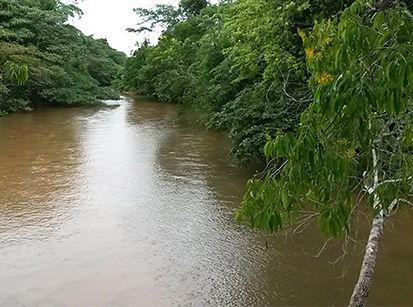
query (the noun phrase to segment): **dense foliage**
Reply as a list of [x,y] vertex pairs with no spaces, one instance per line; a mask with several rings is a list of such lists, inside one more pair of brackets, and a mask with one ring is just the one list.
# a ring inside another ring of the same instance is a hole
[[354,234],[354,218],[359,210],[366,212],[362,205],[367,202],[371,211],[373,221],[359,279],[354,290],[350,306],[365,306],[372,280],[385,219],[404,207],[412,207],[413,153],[413,16],[406,3],[395,1],[364,1],[358,0],[342,13],[338,20],[325,20],[316,24],[311,31],[299,31],[304,42],[308,68],[311,74],[310,83],[314,93],[313,101],[302,114],[299,127],[295,132],[281,133],[267,143],[264,150],[269,162],[268,169],[262,176],[251,180],[239,214],[240,219],[247,220],[255,227],[276,231],[290,224],[302,227],[316,217],[320,228],[325,235],[335,237],[346,233],[348,239]]
[[331,0],[317,1],[315,5],[311,1],[303,0],[296,1],[242,0],[211,5],[201,0],[181,1],[179,8],[161,5],[151,9],[136,9],[142,21],[136,31],[140,32],[151,29],[158,25],[166,28],[157,45],[152,47],[146,42],[127,62],[124,79],[124,87],[146,95],[154,95],[161,100],[186,104],[207,115],[207,126],[227,130],[233,142],[232,153],[238,162],[246,164],[263,156],[262,148],[266,140],[265,136],[280,131],[293,131],[298,124],[301,112],[306,108],[311,100],[312,93],[308,86],[308,74],[306,70],[304,53],[298,29],[311,28],[316,20],[335,15],[353,1],[347,0]]
[[79,30],[68,24],[68,18],[81,13],[76,6],[55,0],[0,0],[0,114],[22,110],[41,104],[72,105],[95,103],[97,99],[112,98],[118,97],[116,93],[111,87],[112,83],[118,71],[124,64],[126,57],[123,53],[113,50],[104,39],[97,40],[82,34]]
[[[250,191],[245,198],[242,214],[249,217],[254,225],[275,230],[296,219],[303,205],[311,205],[320,210],[319,221],[321,229],[325,234],[336,236],[349,229],[354,206],[359,204],[360,198],[353,198],[353,192],[361,190],[361,197],[365,192],[373,208],[375,195],[380,197],[382,204],[379,209],[388,213],[395,209],[396,203],[401,205],[409,203],[407,200],[412,192],[411,184],[413,169],[412,159],[413,137],[412,131],[413,89],[413,17],[403,6],[392,7],[389,11],[372,13],[364,1],[358,1],[344,12],[339,21],[328,21],[317,24],[311,33],[300,32],[305,42],[309,69],[313,75],[310,80],[314,93],[314,100],[302,115],[300,125],[295,133],[280,134],[266,144],[264,151],[271,164],[270,170],[264,178],[258,178],[250,182]],[[372,188],[376,175],[380,178],[376,188]]]

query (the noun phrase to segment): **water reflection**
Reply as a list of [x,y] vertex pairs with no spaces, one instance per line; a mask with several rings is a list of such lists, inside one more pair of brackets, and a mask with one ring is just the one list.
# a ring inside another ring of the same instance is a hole
[[[341,279],[342,266],[332,267],[327,263],[341,252],[339,244],[329,249],[320,258],[309,257],[308,252],[315,254],[324,243],[315,226],[292,240],[253,231],[235,223],[233,216],[252,170],[235,168],[227,160],[228,145],[222,133],[204,130],[191,123],[177,120],[176,106],[139,100],[135,102],[124,100],[118,108],[92,109],[49,109],[30,114],[20,114],[0,119],[0,286],[0,305],[54,305],[140,305],[144,306],[187,305],[240,305],[245,306],[346,304],[359,267],[360,253],[355,253],[347,275]],[[400,218],[395,221],[395,230],[399,235],[387,232],[371,300],[372,304],[410,304],[413,290],[410,286],[413,269],[410,260],[413,253],[411,219]]]

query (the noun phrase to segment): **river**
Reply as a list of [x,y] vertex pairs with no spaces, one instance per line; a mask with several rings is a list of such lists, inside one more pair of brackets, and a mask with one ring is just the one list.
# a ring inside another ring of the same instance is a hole
[[[334,266],[329,263],[341,255],[341,242],[334,243],[319,257],[315,257],[324,242],[315,227],[309,227],[304,233],[293,236],[273,235],[252,230],[235,222],[234,214],[245,191],[245,185],[254,170],[238,168],[230,164],[228,158],[228,142],[221,132],[207,131],[188,120],[180,119],[176,106],[151,102],[141,98],[135,101],[124,99],[117,108],[49,108],[26,114],[14,114],[0,119],[0,306],[261,306],[292,305],[344,305],[348,301],[360,267],[361,248]],[[405,212],[388,224],[370,299],[371,305],[413,305],[413,220]]]

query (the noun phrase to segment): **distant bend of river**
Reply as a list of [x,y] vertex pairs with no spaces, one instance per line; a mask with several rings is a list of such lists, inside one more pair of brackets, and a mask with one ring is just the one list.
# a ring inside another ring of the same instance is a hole
[[[332,266],[328,263],[341,253],[338,243],[318,258],[312,257],[324,244],[315,227],[310,227],[304,234],[285,239],[283,235],[272,235],[251,230],[234,222],[234,214],[245,191],[246,183],[253,171],[232,166],[228,161],[228,142],[221,132],[208,131],[178,117],[175,105],[148,102],[143,99],[123,99],[117,108],[42,109],[28,114],[15,114],[0,119],[0,306],[265,306],[288,305],[345,305],[348,301],[360,267],[360,250],[345,263]],[[388,224],[370,299],[370,305],[413,305],[413,219],[402,216]],[[344,268],[349,272],[341,278]]]

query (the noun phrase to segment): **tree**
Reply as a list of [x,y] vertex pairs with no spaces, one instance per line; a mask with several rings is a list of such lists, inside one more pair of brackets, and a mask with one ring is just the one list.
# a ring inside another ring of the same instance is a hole
[[[395,1],[377,2],[377,6],[372,6],[369,2],[358,0],[341,15],[339,21],[326,21],[316,24],[311,33],[300,31],[306,47],[307,64],[312,76],[310,80],[314,93],[314,100],[302,115],[299,128],[295,133],[281,133],[267,143],[264,150],[269,162],[268,171],[262,176],[251,180],[238,216],[240,220],[248,220],[255,227],[277,231],[288,225],[307,221],[312,217],[317,217],[320,230],[326,235],[334,237],[344,234],[351,235],[353,227],[353,218],[366,199],[372,214],[372,225],[359,278],[350,301],[350,306],[365,306],[372,281],[385,219],[402,207],[413,205],[410,199],[413,195],[413,45],[412,41],[413,17],[404,4]],[[308,208],[314,212],[308,215]]]
[[199,15],[202,9],[206,8],[209,4],[210,3],[206,0],[181,0],[179,4],[180,9],[186,14],[189,15]]
[[0,0],[0,110],[2,114],[22,110],[38,104],[48,104],[75,105],[96,103],[97,99],[115,98],[119,95],[110,87],[117,73],[122,67],[126,59],[124,54],[112,49],[105,40],[95,40],[82,34],[79,30],[67,24],[68,17],[80,13],[79,9],[73,5],[54,0]]
[[168,29],[180,21],[180,13],[174,6],[170,5],[157,4],[154,8],[149,9],[145,8],[135,8],[134,11],[137,15],[139,17],[138,28],[128,28],[127,31],[139,33],[144,32],[151,32],[160,27],[162,29]]

